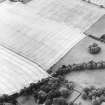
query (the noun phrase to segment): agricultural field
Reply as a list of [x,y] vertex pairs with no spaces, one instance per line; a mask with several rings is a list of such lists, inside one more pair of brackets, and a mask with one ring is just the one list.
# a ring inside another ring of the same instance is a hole
[[[22,4],[18,3],[14,4],[11,4],[7,2],[6,3],[4,2],[6,4],[2,4],[0,7],[0,15],[1,13],[0,20],[1,23],[0,26],[1,33],[0,38],[0,45],[1,45],[7,48],[31,61],[35,63],[41,67],[43,69],[47,71],[49,68],[63,56],[79,41],[85,37],[85,35],[78,29],[76,29],[72,27],[67,27],[65,24],[59,23],[45,19],[37,15],[36,11],[34,11],[36,6],[34,7],[33,8],[26,4],[26,6]],[[7,16],[8,14],[8,18]]]
[[[0,64],[1,68],[0,69],[1,75],[0,79],[2,80],[1,85],[1,94],[6,93],[10,94],[10,92],[19,91],[23,87],[29,84],[34,81],[37,81],[41,79],[49,76],[46,72],[51,66],[51,70],[54,72],[63,65],[86,63],[93,60],[93,61],[97,62],[101,61],[105,61],[105,44],[84,35],[88,33],[90,34],[94,34],[98,36],[105,33],[104,26],[105,9],[103,9],[80,0],[42,0],[36,1],[38,0],[33,0],[28,3],[24,5],[20,3],[13,3],[6,1],[0,4],[0,33],[1,31],[0,38],[0,46],[2,46],[0,52]],[[105,69],[98,69],[93,71],[88,69],[84,71],[80,71],[69,73],[64,78],[69,81],[73,81],[75,84],[75,89],[72,95],[66,100],[69,102],[75,100],[77,103],[81,101],[83,105],[91,105],[91,102],[83,101],[80,94],[84,87],[93,85],[98,88],[105,87]],[[32,96],[26,97],[20,96],[17,100],[20,105],[36,105],[35,100]],[[91,54],[95,52],[94,48],[90,54],[89,46],[93,44],[93,43],[97,43],[93,47],[99,46],[100,50],[98,54]],[[15,84],[15,77],[17,77],[17,81]],[[14,90],[14,88],[17,89],[18,90]],[[85,32],[85,34],[82,33]],[[11,53],[9,53],[12,52],[12,56]]]
[[[24,4],[18,3],[12,3],[7,0],[7,1],[4,2],[0,4],[0,15],[1,13],[0,20],[1,23],[0,26],[1,33],[0,38],[0,44],[5,47],[33,62],[40,66],[40,67],[46,71],[57,62],[61,58],[77,43],[82,39],[86,36],[85,35],[81,33],[83,32],[87,29],[101,17],[105,12],[105,10],[88,4],[80,0],[51,0],[48,1],[44,0],[39,0],[37,3],[37,0],[30,1],[29,3],[22,5]],[[59,37],[60,34],[60,39]]]
[[21,89],[28,86],[30,83],[39,81],[40,80],[43,78],[45,78],[49,76],[46,72],[45,72],[39,67],[35,64],[34,64],[31,62],[30,62],[22,57],[17,55],[14,53],[0,46],[0,75],[1,73],[0,80],[1,80],[0,85],[0,95],[4,94],[8,94],[10,95],[16,92],[19,92],[20,90]]
[[105,11],[105,9],[100,8],[96,6],[90,4],[81,0],[53,0],[47,4],[46,2],[46,5],[42,7],[38,13],[38,15],[45,18],[46,20],[46,18],[52,21],[57,21],[55,22],[66,24],[68,26],[73,26],[75,28],[79,28],[83,33],[86,30],[94,23],[103,15],[104,15]]

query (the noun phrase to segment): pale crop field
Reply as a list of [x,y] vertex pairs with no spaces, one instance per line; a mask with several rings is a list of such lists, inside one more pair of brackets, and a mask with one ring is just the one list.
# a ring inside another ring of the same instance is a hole
[[35,83],[42,79],[43,78],[45,78],[49,76],[46,72],[45,72],[38,66],[37,65],[30,62],[22,57],[21,57],[10,51],[0,46],[0,95],[5,94],[10,94],[8,95],[15,93],[15,92],[19,92],[22,88],[29,86],[30,83],[35,82]]
[[20,55],[25,57],[27,59],[35,63],[39,66],[45,70],[47,70],[60,59],[78,42],[86,36],[81,33],[84,31],[94,23],[98,19],[105,13],[105,10],[91,5],[87,3],[83,2],[79,0],[47,0],[42,0],[36,1],[38,0],[34,0],[26,4],[16,3],[11,3],[8,1],[6,1],[0,4],[0,33],[1,31],[0,38],[0,44]]
[[[70,27],[69,27],[62,23],[58,23],[44,18],[38,15],[37,12],[37,5],[30,7],[30,5],[28,4],[24,5],[20,3],[16,3],[16,4],[8,2],[5,2],[0,5],[0,33],[1,31],[0,38],[0,44],[18,54],[35,63],[42,68],[42,69],[47,70],[60,59],[78,42],[86,36],[78,29],[73,28],[72,26]],[[35,3],[34,0],[33,3]]]
[[[84,2],[81,0],[53,0],[53,1],[42,7],[42,9],[37,13],[41,16],[57,22],[66,24],[68,26],[72,26],[76,28],[78,28],[82,31],[85,31],[87,29],[95,22],[105,13],[105,9],[102,9],[97,6],[93,5],[89,4],[91,3]],[[101,0],[96,0],[99,1]]]

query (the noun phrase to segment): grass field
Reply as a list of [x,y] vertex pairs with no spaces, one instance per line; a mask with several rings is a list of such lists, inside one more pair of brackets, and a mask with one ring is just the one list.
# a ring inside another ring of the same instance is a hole
[[101,18],[88,29],[84,32],[86,35],[92,35],[99,38],[104,34],[105,34],[105,16],[104,14]]
[[[87,62],[91,60],[98,61],[104,60],[105,62],[105,44],[100,42],[88,37],[86,37],[83,39],[72,48],[65,56],[61,58],[62,59],[58,61],[53,67],[54,70],[55,68],[55,70],[59,67],[64,64],[66,65],[70,64],[77,63]],[[97,43],[101,48],[101,52],[99,54],[93,55],[88,52],[88,46],[94,43]]]
[[[82,40],[67,53],[59,62],[52,67],[52,69],[53,71],[60,67],[60,66],[64,64],[66,65],[70,64],[77,63],[87,62],[91,60],[98,61],[105,61],[105,44],[102,43],[88,37],[87,37]],[[79,91],[81,92],[82,89],[87,86],[92,86],[94,85],[96,87],[105,87],[105,70],[103,69],[104,70],[88,71],[88,70],[80,72],[75,72],[68,74],[67,74],[65,78],[70,81],[74,81],[76,83],[76,87],[75,88]],[[95,55],[91,55],[88,51],[88,46],[93,43],[97,43],[101,48],[101,52],[100,53]],[[77,102],[80,101],[86,105],[91,105],[91,103],[81,100],[81,99],[80,97],[77,101]]]

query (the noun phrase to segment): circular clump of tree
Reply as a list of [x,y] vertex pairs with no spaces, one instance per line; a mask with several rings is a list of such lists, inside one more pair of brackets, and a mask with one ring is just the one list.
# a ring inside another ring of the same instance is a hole
[[99,44],[94,43],[88,47],[89,53],[92,54],[98,54],[101,50],[101,48],[97,45]]

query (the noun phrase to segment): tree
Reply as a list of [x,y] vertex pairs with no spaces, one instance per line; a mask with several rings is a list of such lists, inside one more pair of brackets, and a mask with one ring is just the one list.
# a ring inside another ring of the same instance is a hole
[[96,69],[97,68],[97,64],[92,60],[90,61],[92,68],[92,69]]
[[104,69],[105,67],[105,62],[103,60],[102,63]]
[[89,91],[88,97],[91,101],[92,100],[92,96],[93,96],[91,91],[90,93]]
[[66,86],[69,90],[73,90],[74,86],[74,83],[72,82],[68,82],[67,84],[66,82]]
[[65,67],[61,67],[55,72],[59,75],[64,75],[65,73]]
[[5,94],[1,96],[3,97],[2,98],[4,102],[8,102],[8,96],[9,95]]
[[92,92],[92,95],[96,97],[97,95],[97,91],[95,90],[90,91]]
[[51,99],[61,96],[61,94],[59,90],[52,90],[48,93],[47,98],[50,99]]
[[51,86],[47,84],[46,84],[42,86],[41,86],[40,90],[45,91],[47,93],[51,90]]
[[71,101],[68,105],[74,105],[74,102]]
[[69,71],[68,73],[72,71],[72,66],[69,64],[67,67]]
[[77,67],[76,63],[75,65],[74,63],[72,66],[72,71],[75,71]]
[[100,101],[103,102],[104,101],[105,103],[105,96],[103,95],[100,96]]
[[41,104],[45,101],[47,94],[43,91],[40,90],[38,93],[38,99],[40,104]]
[[92,69],[92,63],[90,62],[88,63],[87,64],[87,69]]
[[87,64],[86,63],[82,63],[82,66],[83,70],[87,69]]
[[51,99],[47,99],[45,102],[45,105],[51,105],[52,104],[52,100]]
[[65,98],[69,98],[68,97],[70,94],[71,93],[69,89],[65,88],[63,88],[59,91],[61,92],[61,96]]
[[18,105],[18,101],[17,100],[13,100],[9,103],[12,103],[14,105]]
[[88,94],[88,93],[90,90],[90,88],[86,87],[83,89],[84,92]]
[[97,100],[92,100],[92,105],[100,105],[100,102]]
[[54,98],[53,101],[53,105],[68,105],[66,101],[67,100],[61,97],[59,98]]
[[20,95],[18,93],[14,93],[14,94],[8,96],[8,101],[13,100],[14,100]]
[[82,65],[80,64],[76,64],[76,70],[78,70],[78,71],[82,69]]
[[82,94],[82,99],[87,100],[88,99],[88,95],[84,92]]
[[58,78],[58,82],[64,81],[65,79],[63,78],[65,77],[60,75],[56,78]]
[[12,2],[18,2],[20,0],[9,0]]
[[100,39],[105,40],[105,34],[103,34],[100,38]]
[[90,86],[90,89],[91,91],[96,89],[95,86]]
[[97,62],[97,69],[101,69],[103,65],[102,64],[101,62]]

